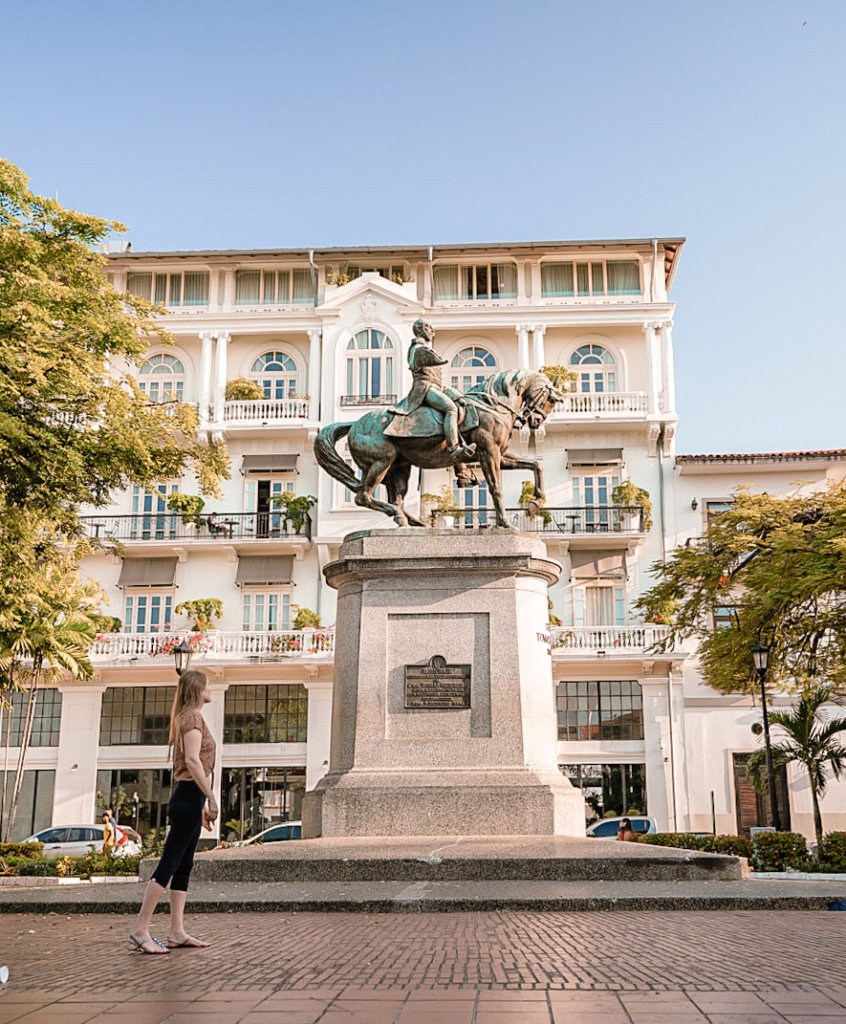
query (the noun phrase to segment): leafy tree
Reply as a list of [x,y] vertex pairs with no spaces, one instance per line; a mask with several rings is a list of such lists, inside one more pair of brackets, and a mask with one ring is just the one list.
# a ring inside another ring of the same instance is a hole
[[[840,698],[834,688],[828,685],[804,689],[792,710],[769,712],[768,717],[770,724],[778,727],[784,732],[784,739],[772,744],[773,765],[782,765],[795,761],[800,763],[808,774],[813,806],[815,832],[818,847],[822,845],[823,831],[819,800],[824,794],[831,777],[839,779],[846,770],[846,748],[837,739],[839,733],[846,731],[846,717],[830,718],[821,712],[826,704],[840,704]],[[765,749],[760,749],[751,755],[747,764],[747,776],[760,788],[766,785],[766,777],[763,771],[765,760]]]
[[191,463],[203,489],[215,493],[218,479],[228,470],[225,451],[220,444],[205,445],[197,437],[197,411],[186,403],[151,403],[136,385],[131,371],[142,357],[152,334],[169,341],[153,317],[159,310],[140,297],[116,293],[105,278],[105,256],[95,250],[114,231],[125,230],[120,224],[62,208],[57,201],[32,194],[24,173],[8,161],[0,159],[0,506],[36,509],[67,524],[80,504],[107,504],[111,490],[173,478]]
[[705,537],[676,550],[652,569],[660,580],[636,602],[648,619],[670,606],[674,611],[666,638],[655,649],[669,650],[683,638],[697,638],[703,674],[709,685],[726,692],[758,692],[750,649],[759,640],[769,646],[768,684],[784,689],[802,689],[825,682],[840,688],[846,681],[846,483],[822,492],[776,496],[752,493],[747,487],[736,490],[732,506],[709,521]]

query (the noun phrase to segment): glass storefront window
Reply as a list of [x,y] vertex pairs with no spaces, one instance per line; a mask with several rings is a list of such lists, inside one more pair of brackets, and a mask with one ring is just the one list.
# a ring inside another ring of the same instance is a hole
[[305,767],[256,767],[252,768],[223,768],[221,790],[221,837],[229,841],[247,838],[260,832],[276,822],[300,820],[302,800],[305,789]]
[[154,830],[163,830],[167,824],[167,807],[171,792],[172,781],[171,770],[166,768],[148,769],[124,769],[100,769],[97,774],[97,812],[98,820],[105,808],[111,808],[118,824],[129,825],[143,836]]
[[567,775],[573,785],[582,789],[585,797],[588,824],[600,818],[634,814],[648,814],[645,764],[627,764],[564,764],[559,766],[562,772]]
[[[13,827],[8,837],[8,841],[15,842],[21,841],[36,832],[51,825],[52,821],[55,775],[55,770],[25,770]],[[11,802],[15,779],[15,771],[10,771],[5,773],[0,772],[0,793],[5,792],[2,802],[2,815],[9,816],[11,808]],[[5,833],[5,823],[0,815],[0,834]]]
[[281,684],[277,685],[233,685],[226,691],[224,713],[224,743],[283,743],[306,742],[307,732],[308,694],[303,684]]

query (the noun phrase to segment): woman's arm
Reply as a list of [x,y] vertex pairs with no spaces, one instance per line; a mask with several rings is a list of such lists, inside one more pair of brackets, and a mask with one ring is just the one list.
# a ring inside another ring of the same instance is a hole
[[203,813],[205,823],[213,823],[217,816],[218,812],[216,800],[208,779],[205,774],[200,758],[200,751],[202,739],[202,732],[198,729],[190,729],[183,734],[183,747],[186,766],[190,773],[193,780],[207,799],[208,803]]

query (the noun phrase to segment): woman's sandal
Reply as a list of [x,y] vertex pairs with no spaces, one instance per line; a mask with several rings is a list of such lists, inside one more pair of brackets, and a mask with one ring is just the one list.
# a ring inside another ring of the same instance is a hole
[[[151,937],[142,941],[137,939],[134,935],[130,934],[129,939],[133,946],[133,950],[150,955],[155,955],[168,954],[169,950],[166,945],[156,938]],[[157,948],[146,948],[149,943],[153,943]]]
[[210,944],[194,936],[189,934],[181,943],[167,938],[166,942],[167,948],[171,949],[186,948],[207,948]]

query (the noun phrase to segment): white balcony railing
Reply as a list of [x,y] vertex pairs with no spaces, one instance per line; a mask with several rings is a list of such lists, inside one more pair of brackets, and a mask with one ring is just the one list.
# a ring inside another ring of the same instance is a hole
[[590,653],[595,654],[602,652],[609,656],[621,653],[634,653],[641,654],[668,635],[668,627],[659,625],[619,626],[598,626],[557,627],[550,629],[552,654]]
[[583,416],[610,415],[617,416],[646,414],[648,407],[648,398],[645,392],[617,392],[587,393],[573,392],[566,395],[564,401],[556,404],[552,416]]
[[282,422],[308,418],[309,410],[309,398],[286,398],[281,399],[233,400],[224,402],[224,422],[235,424]]
[[281,631],[249,631],[231,632],[213,631],[205,633],[185,632],[123,633],[101,634],[88,651],[92,662],[147,660],[164,664],[171,659],[173,648],[185,637],[195,650],[196,659],[199,663],[216,660],[239,661],[254,658],[278,659],[331,660],[334,655],[335,633],[331,630],[285,630]]

